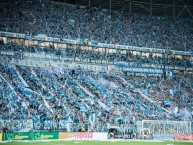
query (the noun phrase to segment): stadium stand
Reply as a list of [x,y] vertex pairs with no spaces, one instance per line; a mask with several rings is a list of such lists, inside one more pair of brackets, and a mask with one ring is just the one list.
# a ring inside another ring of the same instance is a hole
[[95,8],[83,8],[79,6],[57,4],[46,0],[40,0],[27,1],[23,3],[19,0],[14,0],[14,2],[11,0],[3,0],[0,9],[1,13],[0,24],[0,30],[10,32],[22,33],[30,35],[41,34],[45,34],[49,36],[56,36],[62,38],[72,39],[91,40],[95,42],[101,42],[113,44],[119,44],[144,47],[157,48],[172,49],[192,51],[192,45],[193,33],[192,26],[193,24],[192,19],[179,19],[175,20],[165,17],[157,17],[133,14],[129,13],[121,13],[117,11],[111,11],[111,15],[108,10],[106,10]]
[[[192,51],[193,53],[193,20],[188,18],[184,19],[179,18],[175,20],[167,17],[158,17],[142,15],[116,11],[112,11],[96,8],[70,5],[53,2],[46,0],[27,0],[25,3],[20,0],[2,0],[0,7],[1,14],[0,21],[0,36],[3,37],[0,46],[0,128],[5,120],[13,121],[18,120],[24,126],[20,126],[16,123],[10,123],[8,127],[9,132],[20,131],[25,131],[27,122],[32,119],[33,130],[60,130],[69,132],[88,131],[89,129],[95,132],[107,132],[109,125],[117,125],[128,124],[135,128],[137,123],[142,120],[186,121],[192,122],[193,118],[193,74],[187,70],[193,67]],[[101,43],[112,44],[116,48],[117,45],[126,45],[143,48],[160,48],[168,52],[157,55],[152,52],[147,51],[148,54],[143,53],[136,50],[130,51],[118,49],[107,52],[107,48],[99,52],[97,46],[91,48],[87,41],[94,43]],[[63,39],[75,39],[80,41],[81,45],[76,44],[75,49],[72,44],[65,44],[65,49],[59,46],[55,48],[54,41],[49,46],[43,45],[44,41],[33,38],[39,34],[47,37]],[[163,66],[159,68],[149,68],[150,76],[142,74],[134,75],[124,70],[131,68],[140,69],[145,72],[147,68],[141,68],[142,64],[154,66]],[[80,66],[89,64],[96,65],[101,65],[107,68],[112,65],[120,69],[106,71],[96,71],[93,69],[86,69]],[[25,34],[25,38],[29,43],[17,43],[11,40],[3,33]],[[173,55],[171,50],[179,52],[187,52],[188,55]],[[77,63],[82,65],[74,68],[66,66],[69,61],[72,66]],[[52,65],[54,61],[64,65],[56,67]],[[42,62],[42,65],[35,64],[36,61]],[[80,124],[88,124],[91,126],[80,126]],[[174,68],[180,69],[174,74]],[[43,66],[44,60],[49,64]],[[35,44],[29,44],[34,41],[38,42]],[[54,58],[49,60],[50,55]],[[2,42],[4,38],[7,42]]]
[[[97,124],[104,123],[108,123],[115,124],[123,122],[133,122],[145,119],[159,120],[163,119],[176,120],[192,120],[192,101],[193,95],[192,88],[193,86],[192,75],[180,76],[176,76],[175,79],[169,79],[165,80],[160,77],[131,77],[122,75],[112,74],[111,75],[103,73],[89,72],[81,69],[73,70],[67,68],[59,69],[49,67],[47,68],[40,68],[23,66],[1,65],[1,118],[5,119],[9,118],[14,119],[32,119],[41,121],[41,123],[48,119],[55,119],[56,115],[61,119],[62,118],[70,117],[74,123],[85,122],[93,112],[96,116],[96,120]],[[162,109],[167,109],[167,113]],[[149,96],[147,98],[143,96]]]
[[[0,44],[1,48],[2,51],[18,53],[17,57],[23,55],[21,54],[26,52],[31,53],[42,53],[49,54],[60,55],[67,58],[72,58],[75,60],[80,61],[84,59],[88,59],[88,62],[91,62],[93,60],[98,60],[101,64],[103,60],[108,60],[108,62],[112,62],[113,63],[121,61],[127,63],[129,63],[135,65],[140,65],[141,63],[146,64],[153,64],[166,65],[177,66],[192,67],[192,63],[190,59],[185,57],[181,58],[177,56],[173,56],[168,58],[157,56],[158,55],[152,56],[152,54],[148,55],[150,56],[146,56],[134,55],[132,52],[128,51],[127,53],[123,54],[110,53],[108,54],[99,51],[95,52],[87,50],[82,50],[80,47],[76,49],[72,49],[67,47],[66,49],[62,48],[63,49],[55,49],[51,47],[43,47],[35,45],[29,46],[30,47],[24,46],[19,45],[21,44],[11,43],[9,43],[5,44]],[[63,54],[64,49],[65,50],[65,54]]]

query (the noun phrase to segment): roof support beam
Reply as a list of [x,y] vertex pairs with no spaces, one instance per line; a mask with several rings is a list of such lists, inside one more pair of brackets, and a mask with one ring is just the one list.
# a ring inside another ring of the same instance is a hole
[[153,1],[151,0],[150,6],[150,10],[149,13],[150,11],[150,16],[152,16],[152,9]]
[[185,7],[181,10],[181,11],[177,17],[178,19],[184,10],[185,8]]
[[193,18],[193,16],[189,9],[189,7],[187,7],[187,4],[185,4],[184,0],[180,0],[183,2],[184,6],[192,18]]
[[186,8],[191,17],[193,18],[193,16],[191,12],[187,6],[186,7]]
[[173,19],[177,18],[176,17],[176,0],[174,0],[173,9]]
[[121,14],[122,16],[125,6],[125,4],[124,4],[122,9]]
[[111,16],[111,8],[112,4],[111,6],[111,0],[109,0],[109,4],[110,14]]
[[181,0],[181,1],[184,5],[184,6],[182,10],[178,16],[177,18],[179,18],[183,11],[186,9],[188,13],[189,13],[192,18],[193,18],[193,16],[190,10],[189,11],[189,7],[187,7],[187,4],[185,4],[184,0]]

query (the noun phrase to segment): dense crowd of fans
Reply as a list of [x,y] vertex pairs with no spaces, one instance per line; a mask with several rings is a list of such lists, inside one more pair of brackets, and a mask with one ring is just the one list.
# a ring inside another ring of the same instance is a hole
[[190,19],[180,19],[174,20],[169,18],[163,17],[157,17],[133,14],[116,11],[103,10],[96,8],[83,8],[80,6],[74,6],[54,3],[44,0],[28,0],[24,2],[20,0],[2,0],[0,8],[1,13],[0,22],[0,30],[2,31],[22,33],[29,35],[44,34],[48,36],[52,36],[61,38],[74,39],[80,39],[84,41],[86,39],[90,41],[107,43],[116,44],[121,44],[125,45],[147,47],[160,48],[171,49],[186,50],[191,51],[193,47],[192,41],[193,39],[193,21]]
[[68,118],[70,117],[73,123],[81,123],[89,121],[89,116],[95,114],[95,125],[111,123],[111,124],[128,123],[134,123],[141,120],[146,119],[161,120],[159,119],[170,120],[192,120],[193,110],[192,106],[193,104],[193,84],[192,75],[176,75],[174,79],[169,78],[165,80],[161,77],[131,77],[118,72],[118,74],[111,72],[110,74],[87,71],[80,68],[72,70],[66,67],[64,68],[55,68],[49,67],[45,68],[22,66],[4,65],[0,65],[1,74],[0,75],[0,118],[5,119],[19,119],[24,120],[29,119],[33,119],[34,123],[40,121],[43,125],[45,120]]
[[175,66],[192,67],[193,63],[190,59],[190,57],[185,57],[181,58],[177,56],[173,55],[170,57],[166,57],[155,55],[153,56],[151,53],[147,55],[134,55],[132,51],[126,51],[126,53],[120,53],[122,52],[116,53],[110,53],[101,51],[85,50],[81,49],[81,47],[73,48],[73,49],[68,47],[64,48],[59,48],[55,49],[55,48],[51,46],[49,47],[33,46],[23,46],[19,44],[12,43],[9,43],[5,44],[0,44],[1,50],[1,51],[8,52],[15,52],[15,57],[20,58],[24,58],[22,57],[25,52],[32,53],[44,54],[47,55],[54,54],[54,55],[67,60],[69,58],[73,58],[74,61],[93,62],[101,63],[105,62],[106,63],[107,61],[112,64],[112,63],[115,64],[119,62],[123,62],[128,63],[132,65],[140,66],[142,63],[145,64],[150,64],[167,66],[167,65],[171,66]]
[[[93,122],[96,126],[95,130],[102,131],[100,126],[108,123],[113,124],[129,123],[134,125],[136,121],[145,119],[160,120],[192,120],[193,110],[193,76],[188,74],[176,74],[174,78],[163,79],[163,77],[139,77],[129,76],[121,72],[101,73],[77,68],[73,70],[67,67],[61,68],[56,68],[50,67],[44,68],[4,64],[0,64],[0,119],[18,119],[20,120],[33,119],[33,123],[38,122],[44,126],[45,120],[59,120],[64,118],[74,123],[80,123],[87,122],[93,114],[95,119]],[[189,19],[178,19],[174,21],[169,18],[159,17],[153,17],[114,11],[103,10],[96,8],[83,8],[80,6],[75,6],[53,3],[43,0],[30,0],[23,2],[20,0],[2,0],[0,7],[1,14],[0,21],[0,31],[23,33],[30,35],[42,34],[61,38],[87,40],[97,42],[145,47],[185,50],[192,51],[193,46],[192,42],[193,38],[193,21]],[[114,62],[122,61],[127,63],[139,65],[143,63],[181,66],[192,67],[192,62],[187,58],[180,58],[176,56],[169,58],[165,58],[158,56],[143,56],[135,55],[129,51],[125,53],[111,53],[89,50],[84,50],[78,47],[76,49],[66,48],[56,49],[53,47],[29,46],[19,45],[12,43],[0,44],[1,51],[13,51],[23,58],[25,52],[48,54],[54,54],[66,58],[74,58],[74,61],[79,61],[86,60],[90,62],[97,59],[101,64],[103,61]]]

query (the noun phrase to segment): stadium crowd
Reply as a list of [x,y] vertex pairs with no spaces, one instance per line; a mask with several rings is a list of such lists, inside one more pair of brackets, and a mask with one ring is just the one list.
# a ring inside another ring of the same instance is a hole
[[[138,121],[145,119],[160,120],[187,120],[192,121],[193,109],[193,76],[188,74],[175,74],[174,78],[163,79],[163,77],[136,77],[120,72],[102,73],[85,70],[79,67],[73,70],[67,67],[60,68],[48,67],[43,68],[5,64],[0,64],[0,119],[17,119],[22,120],[33,119],[34,123],[39,122],[45,130],[45,121],[50,120],[54,120],[58,121],[65,118],[68,122],[77,123],[90,122],[97,131],[103,131],[99,124],[118,124],[127,123],[134,124]],[[0,7],[1,14],[0,21],[0,31],[23,33],[29,35],[46,34],[44,35],[68,39],[78,39],[104,43],[129,45],[134,46],[172,49],[192,51],[193,46],[192,42],[193,38],[193,21],[189,19],[181,19],[173,20],[169,18],[140,15],[114,11],[102,10],[97,8],[93,8],[52,3],[46,0],[29,0],[24,2],[20,0],[2,0]],[[66,48],[57,50],[52,47],[28,46],[23,46],[12,43],[0,44],[1,51],[13,51],[22,53],[26,52],[35,53],[53,54],[67,58],[74,58],[75,61],[86,59],[91,62],[93,60],[108,60],[109,62],[120,61],[139,64],[146,63],[153,64],[174,65],[179,66],[192,67],[192,62],[185,58],[181,59],[176,56],[169,58],[162,58],[158,56],[141,56],[135,55],[128,51],[126,54],[116,53],[105,53],[97,51],[93,51],[83,50],[79,48],[75,49]]]
[[43,125],[46,120],[55,120],[66,119],[74,123],[78,123],[91,122],[90,118],[94,113],[94,125],[111,123],[112,124],[131,123],[131,124],[144,119],[149,119],[158,120],[162,119],[171,120],[192,120],[193,110],[192,106],[193,104],[193,84],[192,75],[176,75],[174,79],[169,78],[165,80],[161,77],[133,77],[120,73],[99,73],[78,68],[74,70],[67,68],[54,68],[50,67],[44,68],[23,66],[5,65],[0,64],[1,73],[0,74],[0,108],[0,118],[5,119],[18,119],[20,120],[33,119],[34,122],[38,122]]
[[125,12],[113,11],[104,10],[97,8],[91,8],[89,7],[83,8],[80,6],[76,6],[60,4],[52,2],[45,0],[29,0],[24,2],[20,0],[2,0],[0,7],[1,14],[0,21],[0,30],[10,32],[23,33],[30,36],[38,34],[44,34],[48,36],[52,36],[61,38],[72,39],[81,39],[82,41],[87,40],[97,42],[115,44],[120,44],[134,46],[158,48],[171,49],[183,50],[192,51],[193,46],[192,42],[193,38],[193,21],[190,19],[178,19],[174,20],[169,18],[163,17],[157,17],[134,14],[129,13]]
[[68,48],[70,47],[56,49],[52,46],[48,47],[37,46],[37,45],[26,46],[14,43],[7,43],[5,44],[0,44],[1,50],[1,51],[8,52],[14,52],[16,53],[15,57],[22,56],[25,52],[30,53],[36,53],[48,55],[53,54],[58,57],[67,59],[69,58],[73,58],[75,62],[76,61],[92,62],[94,61],[100,63],[108,61],[109,63],[114,64],[118,62],[122,62],[129,63],[133,65],[139,66],[143,63],[144,64],[165,65],[175,66],[192,67],[193,63],[189,58],[191,57],[185,57],[181,58],[177,56],[174,55],[170,57],[163,57],[156,55],[153,56],[151,53],[147,56],[143,55],[143,56],[139,55],[135,55],[130,51],[126,51],[126,53],[120,53],[122,52],[116,53],[106,53],[101,51],[85,50],[81,49],[81,47],[77,47],[76,49]]

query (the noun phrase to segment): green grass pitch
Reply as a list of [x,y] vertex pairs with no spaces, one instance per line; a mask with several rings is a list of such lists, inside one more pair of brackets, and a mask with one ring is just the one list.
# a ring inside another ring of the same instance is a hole
[[43,141],[37,142],[39,141],[32,142],[34,141],[26,142],[16,142],[12,141],[14,142],[5,142],[1,143],[0,141],[0,144],[5,145],[193,145],[193,142],[174,142],[172,141],[168,142],[150,142],[144,141],[146,142],[142,141]]

